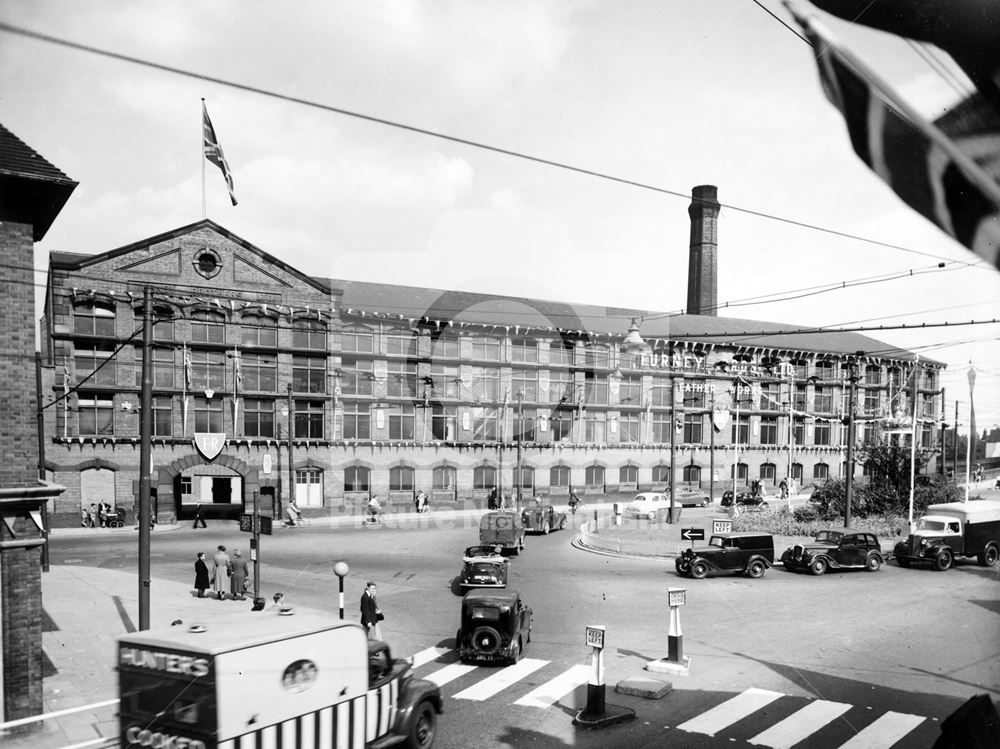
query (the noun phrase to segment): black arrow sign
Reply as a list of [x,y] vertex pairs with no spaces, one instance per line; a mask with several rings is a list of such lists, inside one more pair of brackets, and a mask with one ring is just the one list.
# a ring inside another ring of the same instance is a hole
[[681,530],[681,538],[685,540],[703,540],[705,536],[705,533],[704,529],[696,528],[686,528]]

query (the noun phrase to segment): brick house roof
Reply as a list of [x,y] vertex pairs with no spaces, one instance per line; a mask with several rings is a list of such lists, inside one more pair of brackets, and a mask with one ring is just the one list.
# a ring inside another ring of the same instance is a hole
[[0,220],[33,225],[34,241],[40,241],[78,184],[22,141],[8,129],[0,123],[0,194],[5,195],[0,205]]

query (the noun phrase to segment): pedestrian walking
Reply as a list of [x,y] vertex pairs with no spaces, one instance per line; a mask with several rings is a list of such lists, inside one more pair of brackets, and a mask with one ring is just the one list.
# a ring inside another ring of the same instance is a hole
[[210,580],[209,573],[205,559],[205,553],[199,552],[194,564],[195,570],[195,581],[194,586],[198,591],[198,598],[205,598],[205,590],[210,587]]
[[192,527],[195,529],[199,528],[199,524],[203,528],[207,528],[207,524],[202,514],[201,507],[200,503],[196,505],[195,513],[194,522]]
[[90,508],[90,527],[98,527],[99,517],[97,508],[95,503],[91,503]]
[[225,545],[219,545],[213,559],[214,563],[213,572],[213,586],[218,600],[225,600],[225,591],[228,586],[228,574],[230,563],[230,559],[227,553]]
[[243,559],[239,550],[235,550],[230,565],[231,572],[230,577],[230,589],[234,599],[241,600],[245,600],[246,585],[249,573],[247,562]]
[[789,489],[787,481],[784,477],[779,483],[780,497],[782,499],[788,498],[789,493],[788,489]]
[[375,596],[376,592],[376,586],[374,582],[369,581],[364,592],[361,597],[361,622],[367,632],[369,640],[381,640],[380,622],[384,620],[384,616],[379,607]]
[[86,507],[81,507],[81,523],[82,527],[90,527],[91,523],[91,517],[90,513]]
[[429,510],[428,505],[428,496],[426,492],[422,491],[419,494],[419,502],[418,513],[425,513]]
[[498,510],[497,493],[497,489],[494,485],[490,490],[488,496],[488,500],[487,505],[489,510]]

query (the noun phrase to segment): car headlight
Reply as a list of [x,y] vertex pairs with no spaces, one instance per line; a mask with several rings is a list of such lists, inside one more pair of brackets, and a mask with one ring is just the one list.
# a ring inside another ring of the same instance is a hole
[[919,544],[920,548],[927,546],[927,542],[928,543],[926,538],[921,538]]

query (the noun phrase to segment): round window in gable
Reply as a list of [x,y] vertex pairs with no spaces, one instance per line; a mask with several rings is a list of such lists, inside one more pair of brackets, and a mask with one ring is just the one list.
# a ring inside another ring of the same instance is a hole
[[221,271],[222,267],[221,259],[217,253],[205,247],[195,255],[193,263],[195,269],[197,273],[207,279],[211,279]]

